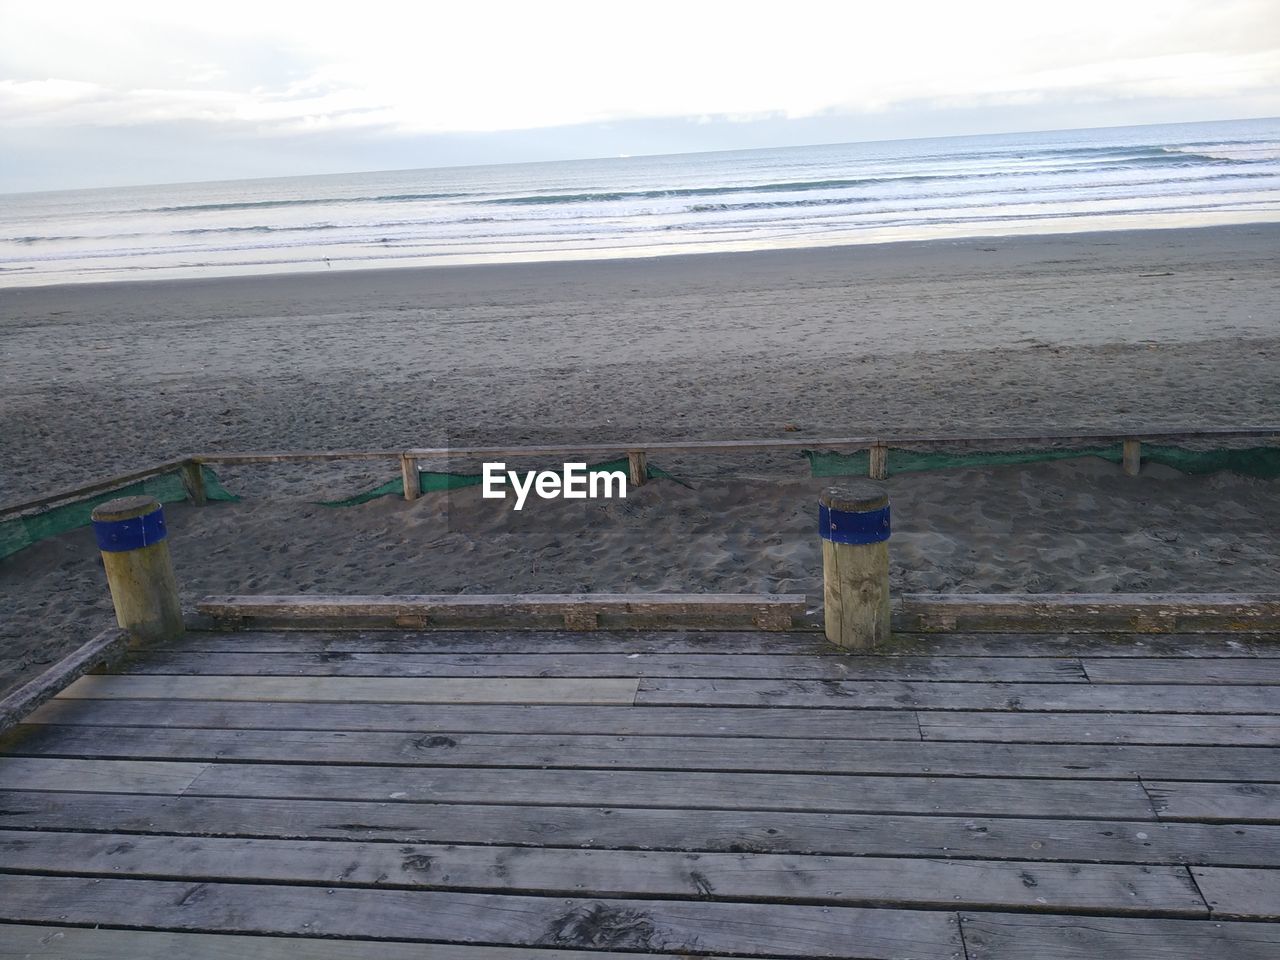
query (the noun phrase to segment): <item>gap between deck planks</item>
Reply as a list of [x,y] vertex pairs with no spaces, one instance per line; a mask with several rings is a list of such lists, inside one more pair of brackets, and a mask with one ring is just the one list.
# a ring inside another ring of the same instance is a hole
[[[217,880],[387,888],[459,890],[473,892],[576,896],[588,889],[594,897],[626,898],[647,897],[864,906],[885,904],[915,908],[971,908],[1129,915],[1206,917],[1210,914],[1186,867],[1079,863],[603,850],[328,841],[165,837],[112,834],[0,831],[0,860],[6,871],[75,876],[109,876],[177,880]],[[1215,874],[1224,908],[1241,917],[1263,908],[1254,895],[1240,893],[1253,871],[1218,868]]]
[[707,737],[732,736],[779,739],[970,741],[988,743],[1076,743],[1272,746],[1280,742],[1280,715],[1137,713],[992,712],[903,709],[840,710],[803,707],[646,707],[642,710],[607,706],[442,705],[362,703],[275,703],[244,701],[55,699],[25,718],[28,724],[347,731],[572,735],[586,729],[602,735]]
[[176,699],[307,703],[530,704],[672,706],[763,706],[859,710],[868,708],[894,709],[1056,712],[1170,712],[1204,714],[1280,713],[1280,687],[1274,685],[1232,686],[1230,698],[1223,698],[1220,687],[1212,684],[1159,685],[1129,684],[915,681],[767,680],[656,678],[479,678],[185,676],[177,683],[169,676],[129,675],[82,676],[60,693],[58,699]]
[[[52,925],[7,924],[0,929],[13,956],[29,960],[137,960],[144,958],[195,960],[379,960],[584,960],[583,951],[548,948],[482,946],[454,944],[400,943],[384,940],[335,940],[227,934],[73,927]],[[591,951],[589,960],[671,960],[670,954],[600,951]],[[699,960],[732,960],[725,957],[707,956]]]
[[380,889],[15,875],[0,875],[0,902],[9,918],[27,923],[99,923],[108,915],[112,924],[176,930],[363,938],[393,935],[399,940],[534,946],[811,957],[845,955],[852,942],[862,958],[954,960],[961,950],[957,916],[954,912],[749,903],[542,897]]
[[785,744],[754,737],[680,737],[348,731],[231,730],[188,728],[26,724],[0,739],[0,751],[9,756],[156,760],[445,767],[604,769],[985,777],[1005,777],[1015,770],[1020,778],[1111,779],[1134,777],[1191,781],[1280,782],[1280,747],[1251,747],[1072,744],[1005,744],[907,740],[789,739]]
[[676,807],[711,809],[1062,817],[1156,820],[1150,800],[1137,779],[1091,780],[683,772],[678,778],[658,771],[491,768],[416,768],[365,766],[235,763],[231,764],[12,757],[0,762],[0,789],[87,790],[129,793],[164,793],[199,796],[359,800],[485,804],[500,796],[510,803],[541,805],[585,804],[618,807]]
[[[207,676],[324,676],[634,678],[646,677],[869,680],[873,679],[1054,682],[1087,683],[1082,661],[1075,658],[1025,658],[1017,657],[967,658],[848,656],[786,657],[773,655],[596,653],[529,654],[314,653],[228,653],[163,651],[141,653],[112,669],[112,673],[140,675]],[[1280,659],[1276,663],[1276,682],[1280,682]]]
[[325,840],[351,840],[563,848],[662,850],[679,852],[780,853],[831,855],[1092,862],[1166,865],[1265,866],[1280,862],[1280,825],[1001,817],[678,809],[669,807],[523,806],[495,803],[462,806],[442,803],[235,798],[0,790],[0,828],[33,830]]

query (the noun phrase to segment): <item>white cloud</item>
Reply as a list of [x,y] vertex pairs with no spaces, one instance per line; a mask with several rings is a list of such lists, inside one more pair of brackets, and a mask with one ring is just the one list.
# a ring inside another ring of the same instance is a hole
[[574,2],[518,3],[250,3],[228,0],[213,6],[144,2],[53,3],[12,0],[0,9],[0,124],[18,127],[130,126],[188,121],[259,133],[378,130],[407,134],[525,129],[646,117],[806,117],[830,112],[873,113],[906,104],[1033,104],[1051,99],[1081,101],[1150,97],[1274,96],[1280,89],[1280,6],[1269,0],[1076,0],[1069,7],[1025,2],[816,3]]

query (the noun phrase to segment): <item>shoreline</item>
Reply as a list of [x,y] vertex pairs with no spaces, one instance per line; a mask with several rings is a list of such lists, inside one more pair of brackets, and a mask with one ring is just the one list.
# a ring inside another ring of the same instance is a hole
[[[626,248],[610,251],[557,251],[563,255],[551,258],[513,254],[495,254],[471,261],[464,255],[405,255],[404,260],[423,261],[386,265],[387,258],[371,259],[365,266],[319,267],[320,260],[289,261],[296,264],[295,269],[261,270],[248,263],[241,272],[182,275],[187,268],[149,268],[147,278],[90,279],[7,285],[4,268],[0,268],[0,297],[10,292],[68,288],[110,288],[160,283],[239,282],[397,273],[408,271],[475,270],[521,267],[590,267],[600,264],[630,264],[660,261],[781,255],[813,256],[830,251],[936,245],[961,245],[974,243],[1047,240],[1135,234],[1280,227],[1280,219],[1241,219],[1239,214],[1215,214],[1216,223],[1171,223],[1155,226],[1140,225],[1148,216],[1121,216],[1126,225],[1098,229],[1094,224],[1098,218],[1062,219],[1061,224],[1088,223],[1078,229],[1052,229],[1009,233],[1005,224],[993,227],[989,232],[958,232],[952,235],[883,237],[811,244],[804,240],[791,244],[771,242],[764,246],[748,243],[682,251],[677,246],[656,248],[649,255]],[[177,275],[161,276],[166,271]]]

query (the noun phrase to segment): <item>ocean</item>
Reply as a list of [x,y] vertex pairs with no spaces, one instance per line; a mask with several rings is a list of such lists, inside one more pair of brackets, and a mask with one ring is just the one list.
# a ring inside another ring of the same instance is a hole
[[1280,220],[1280,118],[585,160],[0,195],[0,287],[91,281],[154,279],[503,261],[567,260],[1106,229],[1183,226]]

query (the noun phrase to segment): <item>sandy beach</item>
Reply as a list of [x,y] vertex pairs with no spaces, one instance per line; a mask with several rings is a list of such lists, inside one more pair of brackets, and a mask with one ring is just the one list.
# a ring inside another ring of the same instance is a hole
[[[1166,428],[1280,423],[1280,225],[951,241],[589,263],[515,265],[1,290],[0,301],[0,500],[11,501],[193,451],[408,446],[494,442],[801,437],[912,429],[935,432]],[[338,511],[312,505],[390,479],[395,468],[258,467],[219,471],[244,503],[169,507],[173,552],[185,600],[226,592],[796,591],[816,595],[822,575],[812,507],[821,485],[798,456],[660,461],[689,486],[657,480],[625,501],[590,506],[539,503],[537,519],[519,523],[471,490],[406,503],[393,497]],[[1155,466],[1135,481],[1101,460],[893,476],[895,587],[923,591],[1271,591],[1280,571],[1277,483],[1226,474],[1195,478]],[[82,529],[0,561],[0,684],[27,676],[112,621],[92,535]]]

